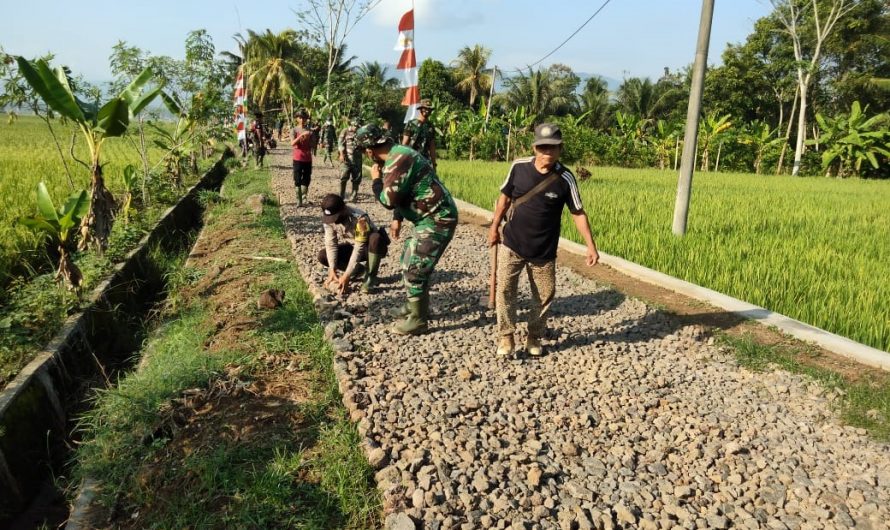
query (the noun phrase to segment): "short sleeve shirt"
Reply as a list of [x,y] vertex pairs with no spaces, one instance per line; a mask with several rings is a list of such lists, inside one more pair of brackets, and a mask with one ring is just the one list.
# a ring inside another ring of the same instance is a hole
[[[550,261],[556,258],[560,231],[563,206],[568,207],[573,214],[583,212],[583,207],[578,186],[574,176],[569,169],[558,162],[553,170],[559,177],[547,187],[516,209],[511,220],[504,226],[503,235],[504,244],[521,257],[531,261]],[[534,157],[515,160],[500,191],[515,201],[547,178],[550,174],[541,174],[534,165]]]
[[312,162],[312,156],[311,152],[312,144],[312,133],[311,129],[295,126],[293,130],[293,137],[298,139],[296,144],[293,147],[293,160],[301,162]]

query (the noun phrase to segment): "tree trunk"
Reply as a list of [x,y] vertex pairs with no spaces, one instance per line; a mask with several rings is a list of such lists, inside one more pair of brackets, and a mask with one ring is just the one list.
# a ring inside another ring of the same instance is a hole
[[789,114],[789,117],[783,144],[780,154],[775,173],[777,176],[781,173],[784,163],[784,156],[787,151],[788,143],[796,111],[799,94],[799,86],[795,93],[792,108]]
[[805,147],[806,127],[807,92],[807,87],[802,84],[800,92],[800,106],[798,114],[797,133],[794,163],[793,162],[792,176],[797,176],[800,170],[801,162]]
[[715,172],[719,171],[719,167],[720,157],[722,149],[722,142],[718,145],[718,149],[716,157],[714,170]]
[[677,172],[678,164],[679,148],[680,142],[679,135],[676,140],[674,157],[674,161],[673,170]]
[[91,243],[101,255],[108,248],[108,242],[113,223],[115,204],[113,196],[105,186],[101,166],[97,161],[93,161],[89,211],[83,221],[81,231],[81,239],[78,246],[79,250],[85,250]]
[[64,243],[59,245],[58,250],[60,255],[58,268],[55,277],[57,281],[61,280],[65,282],[69,289],[77,290],[80,286],[83,278],[81,272],[74,262],[71,260],[70,255]]

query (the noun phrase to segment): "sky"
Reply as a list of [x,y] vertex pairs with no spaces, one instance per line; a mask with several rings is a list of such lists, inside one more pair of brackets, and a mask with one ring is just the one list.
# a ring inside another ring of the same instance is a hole
[[[247,29],[279,31],[288,27],[299,27],[295,11],[306,6],[301,0],[236,2],[231,0],[39,0],[33,4],[19,0],[0,0],[0,11],[7,16],[0,33],[0,46],[8,53],[30,57],[53,51],[58,61],[94,83],[111,79],[107,57],[119,39],[156,54],[182,58],[184,37],[191,30],[203,28],[210,33],[218,50],[235,50],[234,35]],[[481,44],[493,51],[489,63],[507,72],[534,63],[558,46],[603,4],[603,0],[415,0],[415,45],[418,62],[430,57],[449,64],[463,46]],[[540,65],[563,63],[580,73],[597,74],[616,80],[631,77],[659,78],[665,66],[674,71],[693,62],[702,0],[612,0],[576,36]],[[412,0],[384,0],[356,25],[347,38],[348,54],[357,56],[356,64],[366,61],[396,64],[399,52],[394,51],[398,20],[412,5]],[[771,12],[768,0],[716,0],[708,64],[718,64],[727,43],[743,43],[757,19]]]

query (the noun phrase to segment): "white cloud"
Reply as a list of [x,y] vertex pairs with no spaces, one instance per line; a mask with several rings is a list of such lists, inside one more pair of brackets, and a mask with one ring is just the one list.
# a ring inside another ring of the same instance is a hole
[[402,15],[414,6],[416,27],[421,30],[436,30],[465,27],[469,25],[476,25],[484,23],[484,17],[477,8],[480,2],[469,0],[414,0],[412,4],[411,0],[382,0],[378,6],[371,12],[375,25],[395,29]]

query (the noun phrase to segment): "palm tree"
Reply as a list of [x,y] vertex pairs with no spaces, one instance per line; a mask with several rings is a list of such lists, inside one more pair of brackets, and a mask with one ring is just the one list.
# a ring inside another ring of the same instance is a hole
[[376,61],[369,61],[360,65],[356,68],[356,72],[363,83],[377,87],[386,89],[398,87],[399,82],[397,78],[388,77],[386,66]]
[[599,77],[592,77],[587,80],[583,91],[580,96],[581,110],[586,116],[584,121],[590,125],[597,128],[605,127],[608,116],[608,112],[610,108],[609,93],[606,81]]
[[292,114],[292,101],[294,92],[300,79],[307,74],[299,61],[301,54],[298,33],[290,28],[276,34],[267,29],[265,33],[258,34],[249,29],[244,51],[248,87],[256,101],[261,108],[273,102],[291,106],[289,114]]
[[491,89],[492,75],[485,72],[488,60],[492,51],[478,44],[472,47],[466,46],[459,51],[458,56],[452,63],[455,67],[456,87],[469,94],[469,103],[472,108],[479,94]]
[[677,97],[682,95],[679,89],[667,83],[653,83],[650,79],[631,78],[625,80],[617,90],[617,103],[625,112],[635,114],[645,119],[663,118],[672,108]]
[[520,72],[518,76],[507,79],[508,91],[503,95],[509,108],[525,107],[535,122],[556,113],[561,109],[571,107],[575,102],[574,86],[569,90],[568,83],[560,82],[564,79],[555,77],[550,69],[540,69],[536,71],[530,68],[528,75]]

